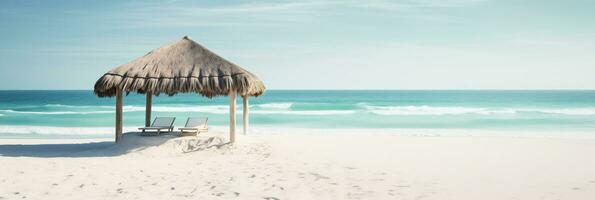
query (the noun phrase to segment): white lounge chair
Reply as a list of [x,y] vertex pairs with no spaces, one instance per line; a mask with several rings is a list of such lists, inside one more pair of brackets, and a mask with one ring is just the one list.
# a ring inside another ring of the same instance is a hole
[[192,135],[196,135],[201,132],[205,132],[208,131],[208,124],[207,126],[208,119],[207,117],[195,118],[189,117],[186,122],[185,127],[179,129],[182,135],[186,135],[188,134]]
[[156,135],[157,135],[161,134],[162,130],[167,130],[167,132],[172,132],[174,128],[173,124],[176,118],[174,117],[156,117],[151,125],[152,126],[139,128],[139,130],[143,130],[142,131],[141,135],[146,135],[148,130],[150,130],[155,131]]

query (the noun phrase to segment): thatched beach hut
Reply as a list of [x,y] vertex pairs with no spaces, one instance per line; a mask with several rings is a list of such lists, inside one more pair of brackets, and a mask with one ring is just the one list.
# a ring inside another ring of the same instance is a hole
[[166,94],[172,96],[178,93],[197,93],[209,98],[217,96],[230,96],[230,143],[235,142],[235,117],[236,95],[240,95],[243,99],[243,122],[244,134],[248,128],[248,96],[260,96],[265,90],[264,84],[255,75],[217,55],[186,36],[180,40],[171,44],[155,49],[143,56],[109,71],[98,79],[94,87],[94,93],[100,97],[116,97],[116,143],[120,140],[122,132],[122,103],[123,93],[137,92],[146,95],[146,112],[145,125],[150,126],[152,95]]

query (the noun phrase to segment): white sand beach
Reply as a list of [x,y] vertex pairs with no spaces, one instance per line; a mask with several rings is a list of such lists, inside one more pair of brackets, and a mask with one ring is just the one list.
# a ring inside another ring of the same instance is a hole
[[305,134],[261,133],[238,137],[235,147],[221,146],[217,136],[224,136],[223,131],[214,131],[198,138],[165,136],[155,137],[143,137],[125,133],[122,143],[116,145],[108,141],[93,140],[0,139],[0,199],[259,199],[434,199],[438,200],[457,199],[562,199],[585,200],[595,198],[595,140],[582,138],[562,138],[493,136],[441,136],[437,129],[435,134],[425,135],[405,135],[364,133],[326,134]]

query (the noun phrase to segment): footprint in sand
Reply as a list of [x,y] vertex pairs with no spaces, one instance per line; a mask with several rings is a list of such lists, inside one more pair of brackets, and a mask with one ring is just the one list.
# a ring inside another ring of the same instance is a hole
[[216,196],[221,196],[225,194],[223,193],[218,193],[216,194],[212,194]]
[[315,181],[317,181],[321,179],[330,179],[330,177],[324,176],[317,173],[310,172],[310,176],[311,175],[315,177]]

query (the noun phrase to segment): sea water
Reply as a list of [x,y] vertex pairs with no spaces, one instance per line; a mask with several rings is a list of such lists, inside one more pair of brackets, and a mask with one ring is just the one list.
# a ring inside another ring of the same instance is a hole
[[[262,96],[250,99],[250,122],[252,127],[272,127],[326,129],[462,129],[552,131],[568,132],[572,131],[591,132],[595,135],[595,91],[438,91],[330,90],[269,90]],[[0,91],[0,137],[93,137],[102,136],[109,137],[113,136],[115,102],[115,98],[98,98],[90,91]],[[172,116],[177,118],[176,127],[183,126],[187,117],[209,117],[209,125],[224,126],[229,123],[229,97],[206,98],[199,95],[186,93],[173,96],[162,95],[153,98],[152,116]],[[144,127],[145,111],[145,96],[132,93],[124,97],[124,127]],[[238,97],[237,122],[241,125],[242,101]]]

